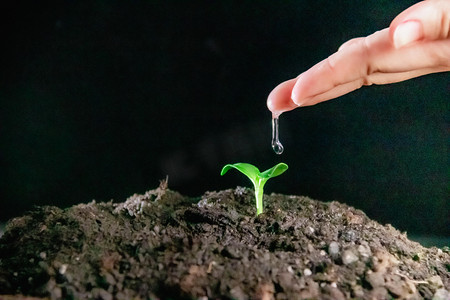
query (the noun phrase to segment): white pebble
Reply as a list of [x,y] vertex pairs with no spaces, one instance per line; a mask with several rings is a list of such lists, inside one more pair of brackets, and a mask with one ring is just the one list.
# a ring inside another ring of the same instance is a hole
[[59,273],[62,275],[64,275],[67,270],[68,265],[66,264],[62,264],[59,269]]
[[328,248],[328,251],[331,256],[337,256],[339,253],[339,245],[338,243],[333,241],[334,242],[331,242]]
[[346,265],[356,262],[359,259],[357,255],[354,254],[352,250],[345,250],[342,255],[342,262]]
[[371,251],[369,247],[363,245],[359,245],[358,247],[358,251],[361,256],[365,258],[369,258],[371,255]]
[[450,291],[449,293],[446,289],[442,288],[443,289],[438,289],[435,293],[432,299],[435,300],[446,300],[450,299]]

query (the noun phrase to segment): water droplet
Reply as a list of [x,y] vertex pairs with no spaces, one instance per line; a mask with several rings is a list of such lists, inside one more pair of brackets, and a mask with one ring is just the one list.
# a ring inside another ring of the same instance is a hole
[[279,140],[279,119],[277,116],[276,118],[272,118],[272,139],[271,144],[273,149],[276,154],[282,154],[284,150],[284,148],[280,141]]

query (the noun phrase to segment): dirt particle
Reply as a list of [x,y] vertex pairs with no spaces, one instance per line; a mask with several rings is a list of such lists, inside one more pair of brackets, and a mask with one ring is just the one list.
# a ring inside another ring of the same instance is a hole
[[364,294],[364,290],[362,286],[360,285],[356,285],[352,286],[352,295],[356,298],[363,298],[365,293]]
[[384,287],[379,287],[375,288],[371,291],[368,294],[367,300],[368,299],[390,299],[393,297],[389,297],[389,295],[387,289]]
[[269,300],[274,300],[275,287],[274,287],[273,283],[262,283],[258,285],[254,299]]
[[392,274],[391,274],[386,277],[385,282],[385,286],[391,294],[397,297],[407,298],[412,296],[412,295],[416,293],[416,289],[414,284],[412,284],[410,280],[406,280],[400,276]]
[[447,290],[443,288],[442,289],[438,289],[434,295],[433,296],[433,300],[446,300],[450,299],[450,292]]
[[359,259],[358,257],[353,250],[349,249],[344,251],[343,250],[342,256],[341,258],[343,263],[346,265],[348,265],[358,261]]
[[379,287],[384,286],[385,282],[384,281],[384,277],[382,273],[380,272],[374,272],[368,271],[365,278],[367,282],[371,285],[372,288],[376,288]]
[[59,274],[64,275],[66,273],[68,266],[67,264],[62,264],[59,268]]
[[348,224],[362,224],[364,221],[365,216],[363,215],[354,213],[350,211],[349,210],[346,214],[346,216]]
[[107,291],[103,289],[99,288],[94,288],[93,290],[92,288],[91,294],[93,299],[111,300],[113,300],[113,296]]
[[362,260],[366,262],[372,257],[372,255],[371,251],[369,247],[365,245],[359,245],[357,250]]
[[234,287],[230,290],[230,294],[233,299],[242,300],[247,300],[248,298],[248,296],[246,294],[239,285]]
[[345,300],[346,298],[344,294],[335,286],[334,286],[327,284],[322,288],[323,293],[325,294],[323,298],[325,299],[340,300]]
[[352,242],[356,241],[359,237],[359,235],[356,231],[352,229],[347,229],[349,230],[345,230],[342,234],[342,238],[347,242]]
[[340,248],[338,243],[334,241],[329,244],[328,251],[331,257],[336,258],[339,254]]

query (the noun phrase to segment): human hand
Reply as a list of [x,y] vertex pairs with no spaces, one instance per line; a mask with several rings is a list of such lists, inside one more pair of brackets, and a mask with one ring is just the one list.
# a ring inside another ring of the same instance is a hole
[[366,37],[352,39],[341,46],[337,52],[314,66],[294,79],[289,80],[278,85],[270,94],[267,100],[267,106],[275,117],[284,112],[292,110],[300,106],[312,105],[344,95],[365,85],[394,83],[431,73],[450,71],[450,0],[429,0],[417,3],[399,14],[392,22],[389,27]]

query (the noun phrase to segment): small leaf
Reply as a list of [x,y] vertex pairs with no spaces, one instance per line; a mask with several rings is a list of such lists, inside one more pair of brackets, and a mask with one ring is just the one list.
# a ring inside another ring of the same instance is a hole
[[233,164],[228,164],[224,166],[221,172],[222,177],[228,170],[232,168],[236,169],[245,175],[252,181],[256,180],[260,173],[258,168],[250,164],[246,163],[237,163]]
[[234,168],[236,169],[248,177],[252,182],[254,186],[255,190],[256,207],[257,211],[257,215],[263,213],[263,188],[268,179],[280,175],[285,172],[289,168],[285,163],[280,163],[273,167],[267,170],[262,173],[260,173],[258,168],[250,164],[246,163],[237,163],[235,164],[228,164],[224,166],[221,172],[221,175],[224,175],[229,169]]
[[285,172],[288,168],[287,164],[283,163],[279,163],[273,167],[261,173],[260,176],[264,178],[270,178],[278,176]]

